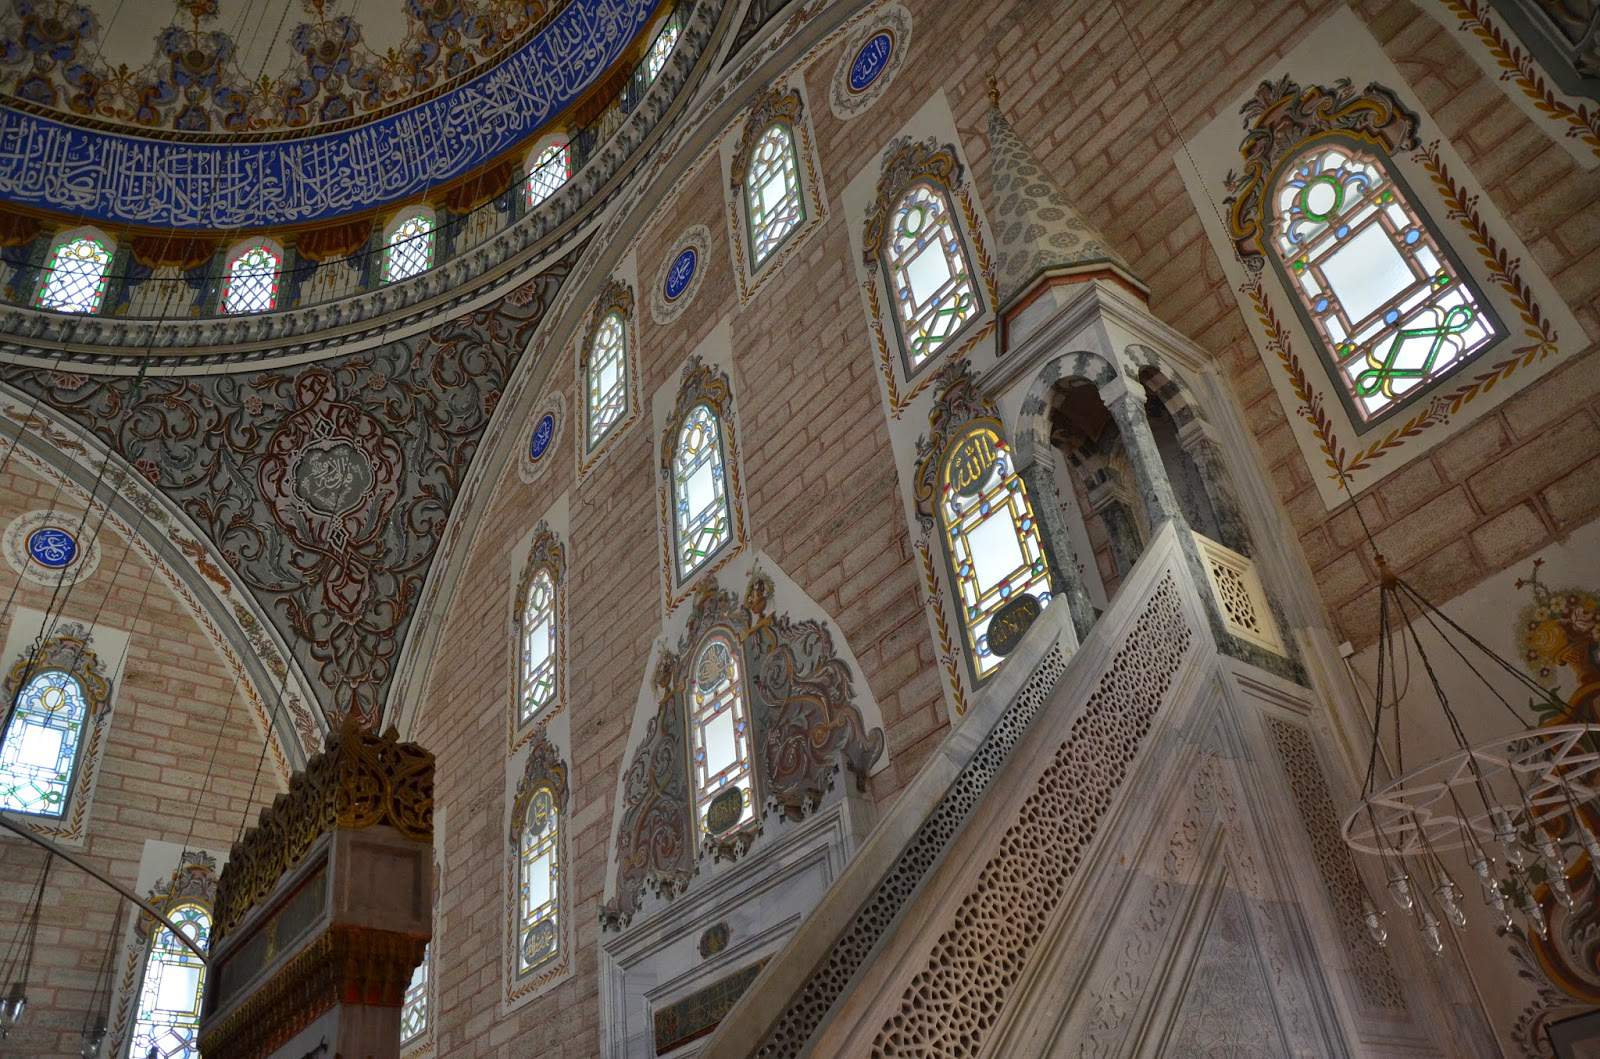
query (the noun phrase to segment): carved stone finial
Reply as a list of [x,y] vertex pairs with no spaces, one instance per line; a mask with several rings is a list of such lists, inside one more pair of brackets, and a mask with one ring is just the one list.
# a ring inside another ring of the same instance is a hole
[[987,78],[988,97],[992,108],[996,110],[1000,109],[1000,95],[997,77],[992,71]]

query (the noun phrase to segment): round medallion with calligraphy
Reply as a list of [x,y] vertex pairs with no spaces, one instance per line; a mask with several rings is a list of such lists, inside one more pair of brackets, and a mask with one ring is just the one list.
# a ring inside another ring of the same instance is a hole
[[667,301],[674,301],[681,296],[691,283],[697,269],[698,255],[695,247],[690,246],[684,248],[677,256],[669,269],[665,280],[663,292]]
[[27,536],[26,547],[29,559],[50,570],[60,570],[66,568],[76,559],[79,549],[75,538],[67,531],[55,526],[43,526]]
[[997,657],[1005,657],[1017,647],[1028,630],[1042,612],[1040,600],[1033,595],[1024,593],[1004,605],[992,615],[986,633],[988,650]]
[[864,22],[848,39],[840,55],[829,89],[829,105],[836,117],[846,121],[864,112],[879,99],[904,63],[910,48],[912,23],[910,12],[900,3],[890,3],[879,10],[876,16]]
[[891,31],[883,30],[870,37],[858,50],[850,66],[847,81],[849,90],[854,93],[865,92],[884,71],[893,52],[894,40]]
[[707,807],[705,820],[707,830],[714,835],[721,835],[736,826],[743,815],[744,801],[744,790],[737,786],[730,786],[713,797]]
[[542,459],[548,450],[555,433],[555,418],[553,412],[546,412],[539,420],[532,434],[529,451],[529,459],[535,463]]

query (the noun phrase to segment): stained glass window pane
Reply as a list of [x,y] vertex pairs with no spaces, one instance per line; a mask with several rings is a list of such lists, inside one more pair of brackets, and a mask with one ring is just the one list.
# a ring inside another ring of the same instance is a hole
[[404,993],[401,1015],[401,1043],[407,1043],[419,1037],[427,1028],[429,1016],[429,1005],[427,991],[431,958],[431,943],[425,950],[422,960],[413,973]]
[[973,272],[946,193],[926,184],[917,184],[900,199],[891,218],[892,229],[883,251],[890,291],[909,367],[915,369],[928,361],[977,311]]
[[54,817],[61,817],[66,811],[75,772],[83,727],[88,716],[88,704],[78,680],[64,671],[52,670],[34,675],[18,695],[16,707],[0,748],[0,809]]
[[679,30],[675,19],[669,19],[667,23],[656,36],[645,59],[646,80],[653,81],[664,67],[679,37]]
[[752,267],[758,268],[804,220],[805,212],[799,177],[796,146],[790,128],[780,123],[771,126],[762,134],[752,153],[745,181],[745,187]]
[[37,294],[36,305],[41,308],[74,313],[94,313],[99,310],[107,285],[107,273],[112,257],[112,247],[98,239],[83,237],[64,242],[54,248],[46,265],[45,275]]
[[588,427],[588,445],[591,450],[621,418],[627,403],[627,385],[625,324],[622,315],[614,312],[606,316],[596,333],[589,361],[587,385]]
[[1382,159],[1345,143],[1315,145],[1292,163],[1275,189],[1276,231],[1273,240],[1291,290],[1312,327],[1354,412],[1364,422],[1383,414],[1485,351],[1503,332],[1469,279],[1452,264],[1426,219],[1408,199]]
[[[131,1038],[130,1055],[143,1059],[152,1055],[166,1059],[199,1059],[198,1031],[205,972],[204,964],[163,925],[155,931],[145,966],[138,1011]],[[208,947],[211,922],[209,911],[199,903],[185,902],[167,910],[167,917],[203,949]]]
[[534,969],[556,954],[559,942],[558,928],[560,872],[558,837],[559,819],[553,796],[548,788],[539,788],[532,797],[520,841],[518,915],[519,928],[518,971],[523,974]]
[[1044,605],[1050,600],[1048,567],[1029,501],[1007,445],[993,428],[979,425],[953,445],[945,467],[939,511],[955,581],[967,646],[980,679],[993,672],[1003,660],[988,649],[987,628],[995,612],[1022,593],[1032,594]]
[[556,691],[556,588],[548,571],[540,570],[531,581],[523,612],[522,673],[522,695],[519,719],[523,723],[529,722],[554,699]]
[[269,311],[275,308],[278,294],[281,257],[266,244],[256,244],[235,256],[229,267],[222,298],[222,308],[225,313],[249,313]]
[[428,270],[433,262],[435,227],[432,217],[424,211],[407,218],[394,227],[389,237],[385,255],[384,282],[394,282],[418,275]]
[[530,209],[540,204],[558,191],[571,176],[571,153],[568,143],[547,145],[534,159],[530,166],[526,186],[527,205]]
[[731,513],[728,499],[720,419],[709,407],[701,403],[690,410],[680,430],[672,466],[673,484],[674,534],[679,581],[687,578],[728,541],[731,535]]
[[691,677],[690,702],[692,774],[695,790],[696,823],[703,830],[706,826],[706,814],[712,799],[732,785],[743,791],[741,812],[735,828],[753,819],[754,801],[751,785],[750,727],[743,697],[737,646],[719,634],[707,641],[696,658]]

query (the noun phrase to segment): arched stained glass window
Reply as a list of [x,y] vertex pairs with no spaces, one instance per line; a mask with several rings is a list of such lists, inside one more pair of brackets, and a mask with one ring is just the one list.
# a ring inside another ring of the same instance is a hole
[[707,404],[699,404],[690,410],[680,429],[672,463],[673,505],[673,524],[678,580],[684,581],[731,538],[731,514],[728,496],[721,421]]
[[764,131],[753,149],[744,182],[752,270],[758,267],[804,222],[805,210],[800,180],[796,146],[792,130],[784,123],[775,123]]
[[909,370],[915,370],[927,362],[979,309],[970,261],[947,194],[941,189],[925,183],[917,183],[900,198],[891,217],[891,233],[883,248],[883,263]]
[[88,718],[88,703],[79,680],[63,670],[48,670],[34,675],[19,692],[12,718],[0,747],[0,809],[59,818],[66,812],[76,774],[83,730]]
[[62,241],[52,249],[45,266],[45,272],[35,300],[36,307],[70,313],[94,313],[99,310],[107,287],[109,266],[112,259],[112,247],[106,240],[86,235]]
[[[154,932],[140,991],[138,1011],[131,1038],[129,1055],[141,1059],[154,1055],[162,1059],[200,1059],[198,1040],[201,1002],[206,967],[164,924]],[[208,948],[211,919],[209,910],[199,902],[187,901],[169,908],[166,916],[203,949]]]
[[1275,220],[1272,246],[1303,320],[1315,336],[1357,426],[1394,410],[1492,346],[1504,332],[1470,279],[1380,156],[1344,141],[1320,140],[1290,160],[1273,193]]
[[410,278],[428,270],[433,264],[435,237],[435,225],[431,211],[420,210],[398,220],[389,230],[384,257],[384,282],[393,282]]
[[419,1038],[427,1029],[429,1018],[428,984],[431,958],[431,943],[425,950],[422,960],[415,969],[404,993],[401,1011],[401,1044],[407,1044]]
[[670,17],[652,43],[644,63],[647,80],[652,81],[660,74],[679,38],[679,30],[676,19]]
[[526,183],[526,203],[530,209],[538,205],[556,193],[571,178],[571,152],[568,143],[553,143],[538,152],[530,163]]
[[938,509],[959,602],[960,614],[975,675],[981,680],[997,669],[1002,660],[990,650],[987,637],[989,624],[996,611],[1024,593],[1033,594],[1042,606],[1050,601],[1048,564],[1022,479],[1016,474],[1011,454],[992,420],[972,425],[948,447],[941,478]]
[[539,787],[531,796],[519,844],[518,946],[517,959],[518,974],[526,973],[543,964],[557,953],[559,945],[559,917],[561,868],[558,842],[559,814],[554,795],[548,787]]
[[691,776],[694,789],[695,823],[701,832],[709,827],[708,814],[714,801],[725,791],[735,787],[742,792],[737,821],[716,820],[718,833],[728,832],[752,820],[754,808],[750,727],[745,703],[737,645],[720,633],[707,640],[694,661],[689,684],[689,716],[691,732]]
[[522,616],[521,673],[521,704],[518,723],[526,724],[554,699],[556,692],[556,656],[558,631],[556,617],[556,586],[549,572],[541,569],[535,575],[529,585]]
[[263,312],[276,309],[279,287],[279,275],[282,265],[281,255],[267,243],[253,243],[238,251],[230,260],[225,279],[221,304],[223,312],[231,314]]
[[626,324],[621,312],[611,312],[603,318],[596,332],[590,352],[587,374],[587,446],[592,450],[621,418],[627,405]]

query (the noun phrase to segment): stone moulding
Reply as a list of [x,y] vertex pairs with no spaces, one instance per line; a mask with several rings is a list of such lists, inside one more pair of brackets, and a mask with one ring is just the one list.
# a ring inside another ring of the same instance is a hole
[[343,727],[329,738],[327,747],[291,779],[288,791],[278,795],[271,807],[261,810],[257,825],[233,846],[218,886],[211,943],[213,948],[276,886],[283,874],[300,863],[320,836],[337,828],[352,829],[388,826],[410,839],[431,840],[433,824],[433,755],[415,743],[401,743],[392,727],[381,736],[362,730],[349,714]]

